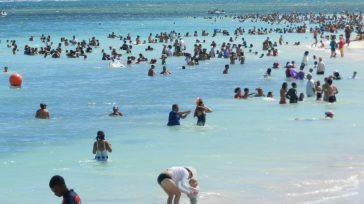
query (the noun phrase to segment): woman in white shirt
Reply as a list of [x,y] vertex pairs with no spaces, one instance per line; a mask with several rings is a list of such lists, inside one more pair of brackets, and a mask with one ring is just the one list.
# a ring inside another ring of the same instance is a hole
[[181,196],[181,192],[187,194],[185,195],[189,195],[192,193],[190,189],[188,184],[188,180],[192,178],[194,176],[190,168],[184,167],[172,167],[167,169],[159,175],[157,180],[162,189],[168,194],[167,204],[179,204],[179,201]]

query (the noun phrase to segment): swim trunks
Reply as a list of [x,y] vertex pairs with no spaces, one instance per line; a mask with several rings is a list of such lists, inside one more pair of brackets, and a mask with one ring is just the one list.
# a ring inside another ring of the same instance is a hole
[[197,116],[198,120],[197,121],[197,126],[204,126],[206,121],[206,117],[205,114],[201,114],[200,116]]
[[172,179],[171,176],[165,173],[162,173],[158,176],[157,181],[159,185],[160,185],[163,180],[166,179]]
[[332,103],[336,102],[336,97],[335,96],[331,96],[328,98],[328,102]]

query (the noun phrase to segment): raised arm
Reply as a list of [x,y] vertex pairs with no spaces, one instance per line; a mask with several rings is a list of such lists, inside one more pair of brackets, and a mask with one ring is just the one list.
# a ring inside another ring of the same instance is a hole
[[112,147],[110,143],[108,142],[104,142],[106,143],[105,147],[106,145],[106,150],[111,153],[112,151]]

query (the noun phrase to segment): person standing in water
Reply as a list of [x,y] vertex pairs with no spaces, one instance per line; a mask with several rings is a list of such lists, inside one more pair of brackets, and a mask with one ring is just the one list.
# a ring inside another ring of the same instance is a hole
[[110,143],[109,142],[105,140],[105,135],[103,131],[98,131],[97,133],[96,142],[94,142],[93,149],[93,154],[95,154],[95,160],[100,161],[107,161],[108,159],[108,152],[110,153],[112,152],[112,148]]
[[344,57],[344,49],[345,41],[343,37],[341,35],[339,38],[338,48],[340,52],[340,56],[343,57]]
[[49,119],[50,117],[49,111],[46,109],[47,105],[48,104],[42,103],[40,103],[40,109],[37,110],[35,117],[39,119]]
[[296,87],[297,89],[297,86],[295,82],[292,82],[291,86],[293,87],[289,89],[286,95],[286,96],[289,100],[290,103],[297,103],[298,101],[298,97]]
[[332,35],[330,44],[331,56],[329,57],[334,58],[336,57],[336,52],[337,44],[335,40],[335,36],[333,36]]
[[288,89],[288,85],[285,81],[282,85],[282,88],[280,90],[280,99],[279,104],[284,104],[288,103],[286,101],[286,96]]
[[314,97],[315,95],[315,83],[313,79],[312,80],[312,76],[309,72],[306,77],[307,77],[306,92],[307,97]]
[[227,65],[225,65],[223,72],[223,74],[228,74],[229,67],[228,63]]
[[189,115],[191,111],[189,110],[183,112],[179,112],[179,108],[178,104],[173,104],[172,106],[172,110],[169,114],[169,116],[167,126],[173,126],[180,125],[180,118],[184,119],[185,118]]
[[196,102],[197,104],[194,114],[194,117],[197,117],[197,126],[204,126],[206,121],[206,113],[211,113],[212,111],[213,110],[205,106],[203,100],[200,98],[198,98]]
[[334,84],[333,86],[333,82],[331,78],[328,78],[327,81],[327,85],[324,90],[327,94],[327,98],[329,103],[333,103],[336,102],[336,94],[338,94],[338,90]]
[[155,76],[155,71],[154,70],[155,66],[153,65],[151,65],[150,69],[148,71],[148,76],[151,77]]

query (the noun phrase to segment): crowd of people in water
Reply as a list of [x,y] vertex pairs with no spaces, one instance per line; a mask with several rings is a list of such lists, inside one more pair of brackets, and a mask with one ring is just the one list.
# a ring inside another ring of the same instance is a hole
[[[38,56],[59,58],[65,55],[69,58],[82,58],[87,61],[88,55],[98,50],[101,54],[100,60],[109,61],[111,65],[128,67],[134,64],[147,63],[151,65],[146,76],[152,77],[156,76],[155,68],[159,61],[162,66],[161,75],[169,75],[173,73],[167,69],[167,59],[173,57],[184,57],[186,66],[181,68],[185,70],[187,66],[198,66],[200,61],[210,60],[214,58],[225,58],[227,62],[223,69],[222,74],[229,74],[230,65],[239,64],[245,64],[247,53],[262,57],[274,57],[279,55],[279,46],[290,44],[284,41],[283,35],[287,33],[313,33],[313,47],[327,48],[322,40],[331,40],[328,47],[331,51],[330,58],[336,57],[337,48],[341,57],[344,57],[345,45],[350,47],[350,42],[353,38],[352,33],[357,33],[356,40],[364,40],[363,17],[361,13],[322,14],[304,13],[292,13],[288,14],[249,14],[230,17],[243,22],[262,22],[278,26],[274,28],[260,28],[254,27],[247,30],[241,27],[235,28],[231,35],[229,30],[214,29],[211,35],[204,29],[199,36],[198,31],[194,31],[192,35],[188,32],[184,34],[174,31],[155,34],[150,33],[146,40],[137,35],[134,39],[130,33],[124,35],[113,32],[106,37],[111,39],[120,40],[122,45],[118,48],[110,46],[106,49],[101,49],[100,41],[94,36],[87,40],[78,40],[75,35],[70,39],[63,37],[57,42],[49,35],[41,35],[40,40],[44,45],[40,47],[33,47],[24,44],[23,54],[31,56]],[[332,82],[343,79],[338,70],[325,77],[323,82],[313,80],[317,76],[327,74],[324,57],[310,56],[309,51],[305,51],[301,62],[289,61],[283,66],[277,61],[267,69],[263,77],[267,79],[271,77],[273,71],[284,70],[280,72],[285,75],[287,81],[283,82],[279,94],[279,104],[292,104],[304,101],[305,97],[334,104],[337,100],[338,89]],[[171,167],[161,173],[156,180],[168,196],[167,204],[178,204],[181,196],[181,192],[189,196],[191,204],[196,204],[199,190],[198,181],[194,178],[195,172],[189,167]],[[62,196],[66,204],[81,203],[80,198],[73,190],[69,190],[61,176],[53,176],[48,184],[56,196]],[[112,153],[112,145],[106,140],[104,131],[98,131],[92,151],[97,161],[108,161],[108,153]],[[261,87],[254,87],[255,91],[251,92],[249,88],[235,87],[233,99],[244,100],[254,97],[274,98],[273,91],[269,90],[266,95]],[[205,105],[202,98],[196,98],[196,106],[192,116],[196,118],[196,126],[204,126],[206,122],[206,115],[214,111]],[[180,119],[189,116],[192,110],[180,111],[178,104],[173,104],[168,117],[167,126],[180,126]],[[276,43],[268,37],[261,43],[261,47],[248,42],[244,39],[243,35],[268,35],[272,33],[278,33],[282,34]],[[146,44],[145,53],[160,51],[152,46],[159,43],[164,44],[159,59],[148,59],[144,53],[133,55],[133,48],[139,45]],[[205,40],[199,40],[199,37],[211,36],[212,38],[218,35],[230,36],[228,42],[212,42],[207,44]],[[45,103],[41,103],[40,108],[36,113],[35,117],[41,119],[50,119],[50,114]],[[15,56],[20,52],[16,40],[6,40],[7,46]],[[297,93],[297,84],[298,80],[307,80],[305,92]],[[195,36],[196,42],[191,49],[183,39]],[[116,105],[108,116],[124,116]],[[121,64],[115,65],[115,62],[120,62],[122,55],[127,55],[126,65]],[[333,118],[334,113],[330,111],[324,113],[327,118]],[[290,43],[295,46],[299,46],[301,41]],[[32,35],[28,42],[32,42],[36,39]],[[352,78],[356,78],[358,72],[354,71]],[[5,66],[3,71],[7,73],[9,68]],[[344,32],[340,36],[338,32]],[[312,57],[313,63],[309,63]],[[189,48],[193,52],[188,52]]]

